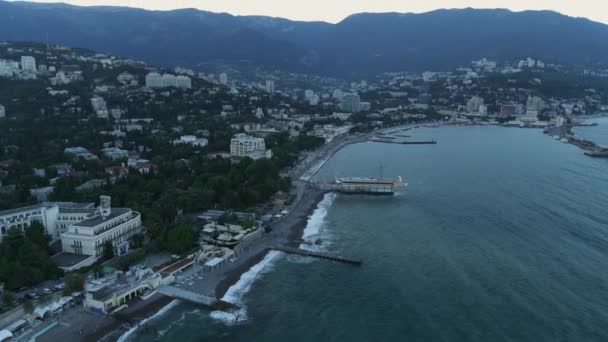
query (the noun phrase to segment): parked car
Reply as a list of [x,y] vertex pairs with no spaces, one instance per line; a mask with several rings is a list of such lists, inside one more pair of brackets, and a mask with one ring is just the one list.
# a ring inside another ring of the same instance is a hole
[[33,292],[32,293],[28,293],[26,296],[27,298],[32,299],[36,299],[40,297],[37,293]]
[[55,291],[56,290],[63,290],[65,288],[65,284],[64,283],[60,283],[54,286]]
[[43,288],[42,291],[44,294],[49,294],[53,292],[51,289],[47,288]]

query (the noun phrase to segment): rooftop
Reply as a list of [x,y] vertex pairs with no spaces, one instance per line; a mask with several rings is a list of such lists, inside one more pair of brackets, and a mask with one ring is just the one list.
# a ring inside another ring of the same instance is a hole
[[36,205],[18,208],[5,210],[0,211],[0,216],[11,215],[23,212],[34,210],[38,210],[49,206],[42,204],[38,204],[40,205]]
[[114,219],[130,212],[131,212],[131,209],[125,208],[112,208],[110,215],[106,217],[98,216],[85,220],[77,224],[76,226],[93,228],[103,223]]
[[64,252],[60,252],[62,253],[57,254],[52,257],[53,262],[59,267],[68,268],[78,264],[92,256],[86,255],[81,255],[70,253]]

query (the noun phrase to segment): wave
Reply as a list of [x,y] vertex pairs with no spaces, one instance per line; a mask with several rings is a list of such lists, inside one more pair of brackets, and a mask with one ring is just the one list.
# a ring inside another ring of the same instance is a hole
[[246,272],[242,274],[238,282],[231,286],[222,298],[222,300],[236,305],[240,308],[229,312],[219,311],[212,311],[209,316],[220,321],[227,325],[234,325],[246,322],[247,320],[247,310],[244,304],[244,297],[249,291],[253,283],[262,275],[273,269],[271,267],[281,254],[281,252],[275,251],[269,251],[263,260],[255,265]]
[[170,310],[179,304],[181,301],[176,299],[171,302],[160,310],[155,314],[153,316],[149,317],[142,321],[136,326],[135,326],[122,335],[120,337],[116,342],[124,342],[134,333],[142,326],[148,323],[149,321],[154,320],[162,316]]
[[[328,210],[334,201],[336,194],[334,193],[327,193],[309,218],[306,226],[303,232],[302,239],[305,243],[301,244],[299,248],[307,250],[316,251],[322,248],[327,241],[326,240],[330,237],[322,229],[324,225]],[[319,239],[321,240],[321,244],[316,244]]]

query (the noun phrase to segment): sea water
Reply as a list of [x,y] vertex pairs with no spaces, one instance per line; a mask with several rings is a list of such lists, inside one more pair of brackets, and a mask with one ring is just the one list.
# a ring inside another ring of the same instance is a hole
[[364,260],[362,267],[279,254],[267,257],[228,292],[225,298],[235,300],[246,310],[242,320],[223,316],[183,302],[150,322],[160,334],[134,332],[127,339],[131,341],[521,341],[608,341],[608,160],[587,157],[575,146],[557,141],[537,130],[493,127],[443,127],[409,132],[418,139],[431,138],[438,141],[438,145],[408,145],[365,143],[348,146],[331,158],[315,177],[320,181],[338,176],[401,176],[410,184],[391,197],[354,195],[327,195],[312,215],[304,232],[305,248],[314,248]]

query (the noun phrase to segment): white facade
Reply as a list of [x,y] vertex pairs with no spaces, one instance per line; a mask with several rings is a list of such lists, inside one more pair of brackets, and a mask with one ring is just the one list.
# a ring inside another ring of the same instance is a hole
[[119,148],[113,147],[110,148],[102,149],[102,153],[106,156],[114,160],[123,158],[127,158],[129,157],[129,153],[127,150],[123,150]]
[[271,158],[273,153],[269,150],[266,150],[265,142],[263,138],[259,138],[248,136],[245,134],[238,134],[233,137],[231,141],[230,152],[232,157],[249,157],[255,160],[263,158]]
[[197,138],[196,136],[192,135],[184,135],[186,136],[181,136],[180,138],[173,141],[173,144],[177,145],[178,144],[187,144],[198,147],[203,147],[207,146],[208,142],[209,141],[205,138]]
[[102,118],[107,119],[109,116],[109,112],[107,108],[107,105],[105,101],[102,97],[94,96],[96,97],[91,98],[91,104],[94,111],[99,118]]
[[190,77],[181,75],[177,76],[170,74],[165,74],[161,75],[158,73],[153,72],[146,76],[146,87],[151,88],[159,88],[172,87],[185,88],[190,89],[192,85]]
[[359,95],[355,94],[345,94],[342,96],[341,105],[341,109],[346,112],[352,113],[356,113],[361,111],[361,100]]
[[265,87],[265,91],[271,95],[274,95],[275,93],[275,82],[272,80],[267,80],[266,83]]
[[2,118],[6,117],[6,110],[4,106],[2,105],[0,105],[0,118]]
[[466,105],[466,109],[467,113],[479,113],[480,111],[480,107],[484,105],[484,99],[478,96],[473,96],[467,103]]
[[15,61],[7,60],[0,60],[0,77],[11,77],[18,71],[19,67],[19,63]]
[[228,83],[228,75],[225,73],[221,73],[219,76],[219,80],[220,84],[225,85],[229,84]]
[[33,221],[37,221],[43,224],[46,229],[48,234],[55,240],[58,238],[57,223],[57,216],[59,209],[57,205],[52,205],[40,204],[42,205],[37,205],[10,210],[0,211],[0,242],[12,227],[16,228],[24,232],[27,227],[32,224]]
[[22,56],[21,59],[21,66],[22,70],[28,72],[32,73],[36,73],[37,72],[36,61],[34,57],[30,56]]
[[526,108],[527,111],[536,112],[540,113],[545,107],[545,103],[544,100],[538,97],[534,96],[530,96],[527,101]]
[[64,252],[82,255],[86,255],[98,257],[104,254],[104,244],[108,241],[112,243],[115,255],[121,255],[128,252],[130,242],[134,236],[143,232],[143,227],[141,223],[141,215],[138,213],[126,208],[110,208],[109,197],[102,196],[101,204],[94,216],[83,221],[70,225],[67,230],[61,234],[62,247]]

